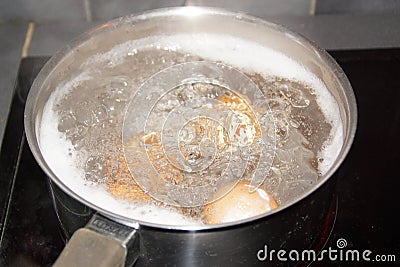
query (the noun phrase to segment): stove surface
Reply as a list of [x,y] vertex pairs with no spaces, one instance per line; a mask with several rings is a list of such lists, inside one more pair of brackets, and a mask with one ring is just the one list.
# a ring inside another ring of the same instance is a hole
[[[357,100],[359,116],[357,132],[351,151],[342,165],[336,173],[338,202],[335,225],[325,247],[338,248],[338,240],[344,241],[347,248],[361,251],[367,249],[372,252],[370,259],[376,255],[393,256],[400,262],[400,232],[395,215],[399,211],[397,198],[400,194],[400,177],[399,173],[400,149],[400,49],[385,49],[383,50],[331,51],[330,54],[336,59],[347,75],[353,87]],[[21,61],[11,109],[0,156],[0,266],[50,266],[63,248],[65,239],[52,204],[46,181],[46,177],[34,159],[27,144],[23,130],[23,110],[27,94],[34,79],[49,57],[28,57]],[[315,262],[311,266],[325,266],[339,263],[347,266],[356,265],[365,265],[366,262],[347,262],[332,261],[323,263]],[[393,266],[396,262],[386,262],[385,266]]]

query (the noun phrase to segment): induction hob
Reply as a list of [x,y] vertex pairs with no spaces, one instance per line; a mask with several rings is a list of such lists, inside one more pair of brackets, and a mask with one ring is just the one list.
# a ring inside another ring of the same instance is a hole
[[[400,262],[400,232],[397,217],[400,188],[400,49],[330,51],[349,78],[356,96],[358,108],[358,126],[354,142],[349,154],[335,175],[337,179],[336,187],[338,202],[335,223],[325,247],[337,248],[341,246],[358,251],[369,250],[371,262],[334,260],[312,263],[311,266],[326,266],[330,265],[361,266],[368,264],[375,266],[380,258],[382,266],[397,266]],[[0,154],[0,266],[50,266],[55,260],[65,244],[65,238],[54,210],[46,181],[46,177],[34,159],[27,144],[23,129],[23,110],[28,91],[34,79],[49,57],[28,57],[21,61],[10,112]]]

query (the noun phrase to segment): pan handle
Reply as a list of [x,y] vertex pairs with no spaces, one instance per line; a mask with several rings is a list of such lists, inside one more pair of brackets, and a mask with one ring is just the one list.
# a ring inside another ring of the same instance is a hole
[[95,214],[84,228],[78,229],[72,236],[53,266],[56,267],[84,266],[86,267],[131,266],[135,263],[139,256],[139,237],[137,228],[131,228],[111,220],[99,214]]

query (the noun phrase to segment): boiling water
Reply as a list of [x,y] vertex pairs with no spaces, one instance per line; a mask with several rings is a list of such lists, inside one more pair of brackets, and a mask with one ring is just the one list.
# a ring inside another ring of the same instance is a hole
[[[169,206],[153,199],[138,186],[131,174],[125,161],[122,139],[122,131],[124,115],[130,101],[142,83],[155,73],[166,68],[180,63],[203,60],[221,62],[241,70],[255,83],[268,100],[269,113],[273,119],[275,127],[276,149],[270,171],[261,186],[275,197],[279,203],[283,204],[310,189],[329,168],[338,154],[342,145],[342,126],[338,106],[334,99],[321,81],[301,65],[284,55],[254,43],[229,36],[206,34],[184,34],[186,35],[160,36],[130,41],[116,46],[108,52],[90,57],[82,66],[82,72],[71,80],[58,86],[45,106],[40,129],[40,147],[47,163],[64,184],[85,199],[95,205],[132,219],[164,224],[179,225],[196,224],[201,223],[201,207],[193,208],[178,208]],[[183,174],[167,164],[157,165],[167,170],[164,178],[170,182],[180,183],[175,179]],[[256,157],[248,161],[250,166],[244,173],[244,180],[254,171],[251,162],[258,162]],[[141,136],[131,136],[135,143],[145,145]],[[209,97],[218,98],[223,92],[211,91]],[[174,106],[173,99],[164,98],[164,104]],[[160,162],[168,158],[162,155],[152,162]],[[197,93],[193,90],[186,88],[185,95]],[[188,156],[196,158],[195,154],[186,151]],[[136,103],[140,105],[150,105],[151,95],[148,103]],[[217,125],[209,126],[216,131]],[[211,174],[205,169],[202,174]],[[169,109],[159,109],[160,113]],[[144,154],[137,158],[144,158]]]

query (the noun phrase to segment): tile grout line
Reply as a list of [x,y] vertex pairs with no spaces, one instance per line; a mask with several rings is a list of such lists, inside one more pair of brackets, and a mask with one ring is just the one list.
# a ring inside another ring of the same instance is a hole
[[91,9],[90,0],[84,0],[84,4],[86,19],[87,22],[92,22],[92,14]]
[[29,22],[27,32],[25,38],[24,44],[23,45],[21,57],[24,58],[28,56],[28,52],[31,42],[35,26],[35,22]]
[[314,16],[315,15],[316,3],[317,0],[310,0],[309,14],[310,16]]

